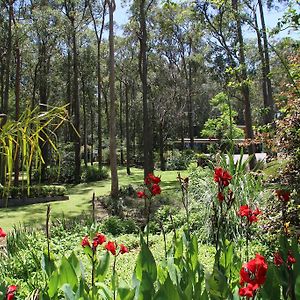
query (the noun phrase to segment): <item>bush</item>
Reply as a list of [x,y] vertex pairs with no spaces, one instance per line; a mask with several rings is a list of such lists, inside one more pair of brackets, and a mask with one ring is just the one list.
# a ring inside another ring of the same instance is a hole
[[188,149],[188,150],[181,152],[177,150],[172,151],[172,152],[171,156],[167,158],[166,163],[166,169],[169,170],[186,170],[194,157],[194,155],[193,151]]
[[21,187],[15,186],[11,187],[8,191],[3,189],[3,187],[0,187],[0,199],[4,194],[4,198],[5,197],[16,199],[33,198],[44,197],[65,196],[67,192],[66,188],[61,186],[48,186],[37,185],[30,187],[29,194],[28,193],[27,187],[25,187],[19,186]]
[[130,218],[126,219],[122,219],[116,216],[111,216],[106,219],[105,219],[101,225],[101,230],[104,232],[109,233],[115,236],[117,235],[124,234],[136,233],[138,228],[134,220]]
[[108,174],[108,170],[105,168],[101,168],[99,169],[98,165],[93,165],[85,167],[82,170],[81,178],[83,182],[90,182],[99,181],[105,179],[107,179],[109,175]]

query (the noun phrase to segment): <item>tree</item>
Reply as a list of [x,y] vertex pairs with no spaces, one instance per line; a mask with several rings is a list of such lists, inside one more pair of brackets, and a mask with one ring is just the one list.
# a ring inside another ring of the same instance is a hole
[[109,128],[110,150],[110,157],[111,179],[111,194],[112,198],[116,200],[118,195],[119,189],[118,184],[117,161],[117,155],[116,150],[117,146],[116,139],[116,114],[115,77],[115,69],[114,46],[114,21],[113,17],[116,5],[114,0],[107,0],[106,2],[108,6],[109,10],[109,81],[110,103],[110,115]]

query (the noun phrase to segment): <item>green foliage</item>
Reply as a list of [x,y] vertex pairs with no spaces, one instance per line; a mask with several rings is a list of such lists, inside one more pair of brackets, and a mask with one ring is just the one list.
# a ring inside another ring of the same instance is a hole
[[189,166],[194,157],[194,153],[188,150],[181,152],[177,150],[173,150],[170,156],[169,155],[166,161],[166,169],[169,170],[186,170]]
[[205,137],[212,138],[216,138],[227,141],[237,138],[244,138],[244,131],[237,127],[234,119],[237,115],[237,112],[232,109],[231,104],[232,100],[228,98],[228,97],[225,93],[221,92],[215,96],[210,100],[210,104],[211,104],[213,108],[213,112],[215,112],[218,116],[214,118],[211,118],[207,120],[201,133]]
[[81,176],[82,181],[85,182],[90,182],[103,180],[108,178],[108,171],[107,169],[102,167],[102,168],[99,169],[98,165],[88,165],[88,166],[83,168]]
[[[15,186],[11,187],[9,191],[7,191],[2,187],[0,187],[0,200],[3,193],[7,192],[9,193],[3,196],[6,197],[16,199],[33,198],[47,197],[62,196],[66,195],[67,191],[65,187],[61,186],[53,186],[33,185],[35,186],[31,186],[29,194],[28,195],[27,188],[20,186]],[[20,200],[20,204],[22,203]]]
[[20,168],[25,172],[28,194],[30,190],[30,173],[32,167],[41,168],[41,164],[44,163],[40,146],[40,141],[43,140],[43,136],[47,138],[49,144],[54,152],[57,152],[54,138],[50,138],[55,136],[55,130],[60,127],[61,124],[67,120],[67,115],[66,106],[61,107],[54,107],[45,112],[41,113],[38,107],[32,110],[26,109],[20,117],[18,121],[9,120],[0,128],[0,143],[1,165],[1,170],[0,177],[1,181],[5,182],[5,188],[9,191],[12,181],[13,175],[14,153],[13,149],[17,144],[20,151]]
[[130,218],[122,219],[116,216],[111,216],[105,219],[104,219],[101,226],[101,230],[104,232],[109,233],[115,236],[122,234],[125,234],[136,233],[138,229],[137,225],[134,220]]

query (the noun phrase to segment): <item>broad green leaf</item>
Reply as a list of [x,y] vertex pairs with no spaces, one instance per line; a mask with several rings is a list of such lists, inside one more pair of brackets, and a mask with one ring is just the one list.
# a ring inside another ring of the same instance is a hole
[[100,259],[96,267],[96,281],[100,281],[99,282],[104,280],[109,267],[110,257],[110,255],[108,251],[105,252],[105,253]]
[[75,294],[72,289],[70,285],[71,284],[64,284],[61,288],[61,289],[64,293],[65,297],[66,300],[75,300],[76,298],[75,299]]
[[161,286],[157,292],[154,297],[154,300],[168,300],[166,299],[175,300],[181,300],[181,299],[177,290],[177,288],[173,283],[169,276],[168,276],[166,280],[162,286]]
[[73,288],[77,285],[78,281],[76,274],[74,269],[67,259],[64,256],[61,261],[61,264],[59,270],[59,284],[60,288],[62,286],[66,283],[70,284],[71,288]]
[[151,278],[151,281],[154,282],[156,281],[157,275],[156,263],[152,254],[145,242],[142,236],[141,237],[141,242],[140,240],[141,246],[141,250],[138,256],[135,269],[135,274],[137,280],[142,281],[143,277],[143,274],[147,273],[149,278]]
[[57,294],[59,287],[59,279],[58,270],[57,270],[53,272],[49,280],[48,287],[48,293],[50,298],[52,299]]

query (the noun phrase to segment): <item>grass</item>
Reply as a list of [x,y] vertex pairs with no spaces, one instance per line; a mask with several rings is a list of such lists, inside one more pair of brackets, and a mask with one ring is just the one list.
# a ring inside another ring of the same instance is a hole
[[[52,218],[58,218],[62,216],[66,218],[70,218],[78,216],[85,212],[90,211],[92,195],[101,196],[110,194],[110,179],[102,181],[78,184],[78,185],[67,186],[68,193],[70,199],[67,201],[59,201],[51,203],[51,214]],[[14,226],[21,224],[32,227],[35,227],[43,225],[45,221],[46,209],[47,204],[42,203],[18,207],[0,209],[0,227],[10,231]],[[143,169],[131,168],[132,175],[128,176],[125,168],[119,168],[119,186],[126,186],[130,184],[136,187],[143,183]],[[177,181],[177,171],[158,171],[154,174],[161,176],[162,181],[161,185],[163,192],[169,194],[175,192],[180,188]],[[181,171],[182,176],[186,176],[188,171]]]

